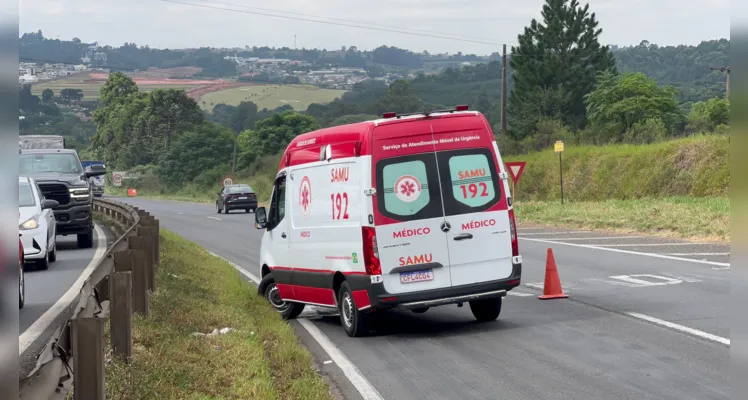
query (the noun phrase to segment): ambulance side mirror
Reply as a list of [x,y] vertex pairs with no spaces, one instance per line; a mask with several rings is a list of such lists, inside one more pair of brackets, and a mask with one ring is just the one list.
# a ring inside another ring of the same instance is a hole
[[265,229],[267,224],[267,217],[266,208],[264,207],[258,207],[255,211],[254,216],[255,214],[255,228],[258,229]]

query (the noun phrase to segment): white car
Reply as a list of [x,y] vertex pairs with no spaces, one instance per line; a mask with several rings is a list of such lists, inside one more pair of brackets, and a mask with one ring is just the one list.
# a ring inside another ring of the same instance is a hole
[[56,221],[52,209],[58,205],[57,201],[44,198],[34,179],[27,177],[19,177],[19,229],[24,251],[24,262],[35,262],[37,269],[46,270],[51,262],[56,261]]

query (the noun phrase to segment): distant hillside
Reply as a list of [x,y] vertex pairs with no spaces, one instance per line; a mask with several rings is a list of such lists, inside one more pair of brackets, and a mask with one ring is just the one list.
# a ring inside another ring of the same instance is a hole
[[620,72],[641,72],[655,79],[661,85],[672,85],[677,88],[680,102],[687,106],[694,102],[706,100],[715,97],[724,97],[726,90],[725,84],[726,78],[724,73],[711,70],[710,67],[721,67],[730,65],[729,51],[731,42],[727,39],[721,39],[701,42],[698,46],[660,46],[644,41],[637,46],[619,48],[613,52]]

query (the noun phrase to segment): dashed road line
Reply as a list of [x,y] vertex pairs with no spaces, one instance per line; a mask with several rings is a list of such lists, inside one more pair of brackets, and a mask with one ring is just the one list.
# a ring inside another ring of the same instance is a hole
[[659,325],[685,333],[704,339],[730,346],[731,342],[730,339],[718,336],[692,328],[677,324],[667,321],[643,314],[632,312],[625,313],[632,317],[649,322]]
[[220,221],[221,219],[216,217],[206,216],[206,218]]
[[519,239],[538,242],[542,243],[553,244],[585,248],[628,254],[636,255],[679,261],[695,263],[718,266],[719,267],[730,267],[730,263],[724,263],[690,258],[686,258],[654,253],[649,253],[627,250],[612,248],[610,246],[604,247],[575,243],[569,243],[544,239],[536,239],[519,237]]
[[521,292],[517,292],[513,290],[506,293],[510,296],[521,297],[525,297],[534,296],[533,294]]

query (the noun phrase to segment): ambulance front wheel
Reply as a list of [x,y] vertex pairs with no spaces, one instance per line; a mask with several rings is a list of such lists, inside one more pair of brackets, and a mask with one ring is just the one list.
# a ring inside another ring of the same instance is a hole
[[480,322],[486,322],[496,320],[500,315],[502,304],[502,300],[501,296],[496,298],[492,298],[473,301],[469,302],[470,308],[475,318]]
[[287,302],[281,299],[279,292],[272,273],[271,273],[264,276],[258,288],[258,292],[270,303],[277,312],[279,312],[284,320],[293,319],[300,315],[303,310],[305,305],[303,303]]
[[342,325],[347,335],[351,337],[361,337],[368,333],[370,324],[371,314],[360,312],[353,298],[351,289],[347,282],[343,282],[340,287],[338,296],[339,312]]

